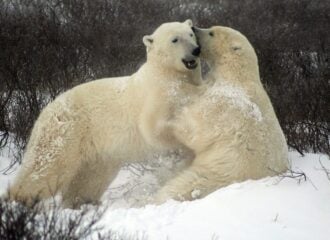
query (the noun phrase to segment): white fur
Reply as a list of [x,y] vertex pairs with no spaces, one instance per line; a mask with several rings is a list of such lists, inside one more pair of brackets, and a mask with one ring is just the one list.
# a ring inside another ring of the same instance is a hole
[[[30,201],[34,197],[47,198],[58,192],[62,193],[64,205],[70,207],[78,206],[82,203],[91,202],[96,203],[123,164],[137,160],[141,160],[154,153],[183,146],[176,140],[168,123],[190,100],[199,91],[195,84],[199,84],[201,78],[199,65],[195,70],[188,70],[182,62],[182,58],[197,58],[191,55],[192,50],[197,46],[195,37],[191,37],[192,32],[190,22],[181,23],[167,23],[162,25],[150,36],[146,36],[143,40],[147,48],[147,61],[135,74],[125,77],[101,79],[80,85],[66,92],[58,97],[43,110],[35,124],[25,154],[22,167],[15,182],[9,191],[13,199]],[[172,38],[180,38],[176,44],[172,43]]]
[[[202,47],[202,55],[210,65],[211,71],[208,76],[206,90],[199,100],[184,109],[183,114],[179,115],[177,120],[172,124],[176,126],[176,136],[188,147],[194,151],[196,157],[188,168],[166,184],[155,197],[158,204],[170,198],[181,200],[192,200],[197,197],[202,197],[219,188],[235,182],[250,179],[257,179],[267,176],[272,176],[287,170],[288,165],[286,141],[270,101],[260,81],[257,58],[253,48],[245,37],[233,29],[222,27],[215,27],[205,30],[198,30],[196,34]],[[213,37],[208,33],[212,31]],[[195,193],[198,188],[198,195]]]

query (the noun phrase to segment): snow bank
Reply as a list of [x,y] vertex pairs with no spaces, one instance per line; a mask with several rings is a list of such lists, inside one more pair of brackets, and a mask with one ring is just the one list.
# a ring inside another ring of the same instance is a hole
[[[291,152],[290,156],[293,171],[306,173],[306,182],[303,176],[295,178],[285,177],[275,177],[233,184],[227,187],[220,189],[203,199],[182,203],[171,200],[161,206],[149,205],[142,208],[117,208],[125,202],[130,200],[124,196],[111,199],[112,204],[98,224],[105,227],[104,231],[111,230],[118,239],[122,239],[165,240],[198,240],[218,239],[224,240],[288,239],[293,239],[305,240],[310,239],[327,240],[330,236],[330,182],[322,166],[330,170],[330,161],[327,156],[318,154],[307,154],[304,158],[295,152]],[[155,185],[156,180],[149,173],[137,178],[132,178],[125,169],[118,177],[116,183],[125,186],[134,186],[138,178],[142,186],[133,194],[142,195],[148,194],[141,189],[149,189]],[[4,192],[5,188],[14,175],[0,175],[0,193]],[[2,157],[0,161],[0,170],[4,167],[4,160],[9,160]],[[109,190],[108,194],[113,193],[113,185]],[[104,205],[108,201],[105,193]]]
[[226,239],[230,240],[241,239],[294,239],[305,240],[310,239],[327,240],[330,236],[330,182],[322,168],[319,161],[330,170],[330,162],[328,157],[324,155],[308,154],[304,157],[300,157],[298,153],[292,152],[290,156],[293,165],[292,170],[303,172],[307,175],[307,182],[300,178],[287,178],[275,177],[235,184],[218,190],[204,199],[180,203],[171,200],[160,206],[149,205],[139,209],[121,209],[109,210],[101,221],[103,225],[107,226],[120,236],[134,236],[138,239],[153,239],[157,240],[168,239],[182,240],[189,239]]

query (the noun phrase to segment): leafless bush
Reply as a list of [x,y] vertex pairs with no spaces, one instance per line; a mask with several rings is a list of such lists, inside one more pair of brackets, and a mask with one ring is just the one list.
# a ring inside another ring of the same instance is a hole
[[13,202],[6,200],[0,200],[0,239],[7,240],[15,240],[19,239],[34,240],[61,240],[65,239],[69,240],[92,239],[111,239],[111,233],[101,233],[102,229],[96,226],[104,211],[96,210],[88,210],[87,208],[79,211],[73,211],[69,212],[65,210],[61,210],[56,204],[50,209],[46,209],[44,205],[36,199],[30,208],[25,205],[25,204]]

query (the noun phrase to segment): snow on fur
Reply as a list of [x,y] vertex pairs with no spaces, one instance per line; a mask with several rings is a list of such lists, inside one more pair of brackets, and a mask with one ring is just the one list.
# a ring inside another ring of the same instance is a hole
[[249,96],[245,92],[242,88],[230,84],[222,81],[216,81],[212,87],[208,89],[206,94],[205,94],[210,101],[210,103],[217,103],[221,98],[234,108],[238,109],[247,117],[252,117],[258,121],[262,121],[262,115],[260,110],[258,106],[250,100]]

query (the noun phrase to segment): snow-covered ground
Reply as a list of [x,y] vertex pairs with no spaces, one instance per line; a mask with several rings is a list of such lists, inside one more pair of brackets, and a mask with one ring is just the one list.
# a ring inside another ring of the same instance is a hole
[[[287,176],[296,177],[275,177],[233,184],[227,187],[220,189],[203,199],[190,202],[182,202],[170,201],[160,206],[150,205],[140,208],[127,208],[135,199],[147,194],[147,192],[155,188],[156,180],[150,173],[129,175],[127,169],[120,173],[115,184],[109,187],[109,191],[104,195],[104,205],[112,193],[118,196],[111,198],[111,204],[99,224],[110,230],[119,237],[134,239],[155,240],[194,240],[225,240],[274,239],[307,240],[311,239],[324,240],[330,239],[330,180],[324,168],[330,170],[330,161],[328,156],[319,154],[306,154],[303,158],[297,152],[291,152],[290,157],[294,174],[288,173]],[[15,172],[9,175],[0,175],[0,195],[3,191],[15,174]],[[3,169],[8,162],[8,158],[0,157],[0,169]],[[128,198],[127,188],[131,187],[132,191]],[[302,172],[306,174],[306,182],[303,176],[298,175]],[[121,188],[121,197],[119,191],[114,192]]]

